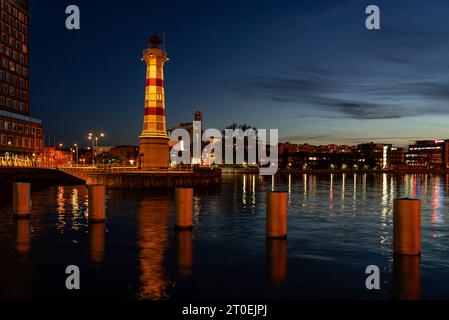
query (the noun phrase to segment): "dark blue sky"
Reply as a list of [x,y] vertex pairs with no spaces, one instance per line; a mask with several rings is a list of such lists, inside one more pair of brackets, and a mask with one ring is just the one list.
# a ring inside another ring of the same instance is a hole
[[[353,144],[372,140],[404,145],[415,139],[449,138],[449,1],[440,0],[350,1],[201,1],[139,0],[117,1],[89,0],[40,0],[31,2],[31,91],[32,115],[44,121],[46,135],[57,136],[57,142],[86,144],[88,131],[105,131],[108,138],[103,144],[137,144],[142,125],[145,76],[145,64],[140,60],[142,51],[153,31],[166,33],[166,49],[171,60],[165,67],[167,126],[190,120],[196,109],[203,111],[206,126],[220,128],[233,122],[246,123],[262,128],[279,128],[281,139],[301,143],[323,144],[334,143]],[[365,7],[374,3],[381,8],[381,31],[368,31],[365,27]],[[81,12],[81,31],[70,31],[65,28],[65,7],[70,4],[79,5]]]

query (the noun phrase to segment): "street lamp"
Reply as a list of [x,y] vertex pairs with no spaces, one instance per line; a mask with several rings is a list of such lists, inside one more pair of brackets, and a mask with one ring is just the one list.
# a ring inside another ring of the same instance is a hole
[[98,148],[98,142],[100,138],[104,138],[105,136],[105,134],[104,133],[100,133],[99,136],[98,136],[93,133],[89,133],[88,136],[88,140],[92,141],[92,145],[93,161],[92,163],[95,165],[96,156],[95,149],[97,146]]
[[79,160],[79,149],[77,144],[74,144],[75,151],[74,149],[73,151],[75,154],[75,162],[78,166]]

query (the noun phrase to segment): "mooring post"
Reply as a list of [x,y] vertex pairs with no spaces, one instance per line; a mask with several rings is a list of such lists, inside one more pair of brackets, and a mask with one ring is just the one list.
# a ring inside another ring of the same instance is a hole
[[267,238],[278,239],[286,239],[287,235],[287,210],[288,196],[287,192],[268,192],[267,195],[266,227],[266,234]]
[[88,193],[89,215],[88,220],[92,223],[100,223],[105,222],[106,218],[106,194],[104,185],[88,185]]
[[29,183],[25,183],[19,182],[21,183],[13,183],[13,213],[14,217],[19,218],[29,218],[31,215],[31,206],[30,202],[31,198],[30,196],[31,184]]
[[192,229],[193,225],[192,224],[193,198],[193,188],[176,188],[176,217],[175,228],[179,230],[187,230]]
[[403,199],[394,199],[393,222],[393,250],[395,254],[414,255],[419,255],[421,252],[421,200],[415,199],[403,198]]

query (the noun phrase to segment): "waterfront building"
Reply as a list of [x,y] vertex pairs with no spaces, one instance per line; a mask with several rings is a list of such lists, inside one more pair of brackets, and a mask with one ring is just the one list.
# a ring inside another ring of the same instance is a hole
[[15,155],[26,156],[34,156],[43,151],[43,129],[41,121],[30,116],[29,81],[30,76],[29,63],[29,27],[28,0],[0,0],[0,156],[11,156]]
[[361,157],[360,159],[364,159],[365,166],[370,169],[390,169],[391,154],[392,144],[381,144],[370,142],[372,143],[360,144],[357,147],[357,151]]
[[397,169],[405,166],[405,159],[406,153],[404,148],[398,147],[392,147],[391,150],[391,157],[390,164],[391,168]]
[[448,160],[449,144],[449,140],[419,140],[414,144],[409,146],[409,150],[406,156],[406,162],[407,166],[421,168],[435,169],[437,168],[448,169],[449,162]]

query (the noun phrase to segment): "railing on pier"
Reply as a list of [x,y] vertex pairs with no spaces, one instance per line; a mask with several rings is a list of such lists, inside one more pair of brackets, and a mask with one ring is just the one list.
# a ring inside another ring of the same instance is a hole
[[63,165],[56,168],[63,171],[80,171],[92,173],[109,173],[132,172],[136,171],[149,172],[163,173],[174,172],[193,172],[195,167],[189,166],[179,166],[166,168],[164,167],[151,167],[144,170],[136,166],[118,166],[96,165]]
[[7,157],[0,157],[0,167],[13,167],[34,168],[53,168],[55,167],[55,163],[51,161],[44,161],[32,159],[23,158]]
[[178,165],[174,167],[154,167],[146,168],[143,170],[137,166],[123,165],[93,165],[71,164],[57,164],[53,161],[45,161],[38,159],[27,159],[8,157],[0,157],[0,167],[29,168],[38,168],[55,169],[63,171],[79,171],[93,173],[109,173],[132,172],[136,171],[160,173],[181,172],[199,172],[213,170],[212,168],[198,165]]

